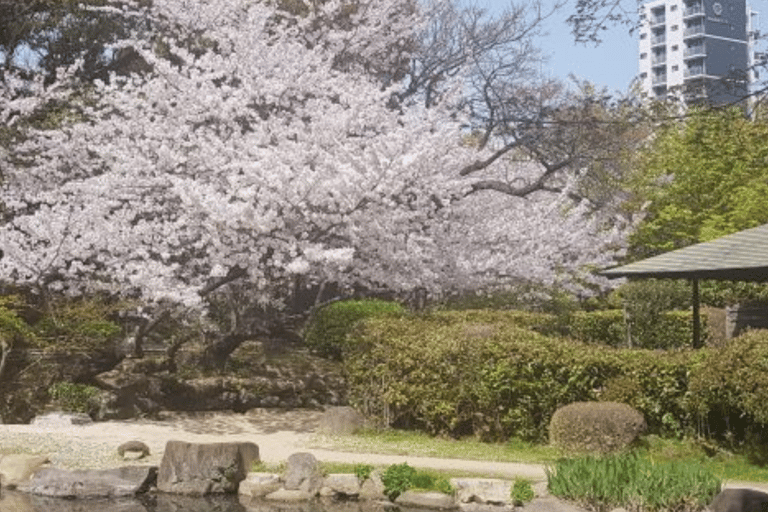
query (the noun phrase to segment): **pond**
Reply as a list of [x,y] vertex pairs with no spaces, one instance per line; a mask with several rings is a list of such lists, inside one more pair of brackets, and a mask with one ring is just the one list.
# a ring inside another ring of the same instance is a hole
[[45,497],[11,491],[1,491],[0,496],[0,512],[7,512],[383,512],[387,507],[377,503],[365,501],[357,502],[352,501],[340,502],[325,500],[315,500],[299,503],[280,503],[260,501],[241,502],[237,496],[213,496],[195,497],[160,493],[143,495],[136,498],[115,499],[107,500],[103,499],[77,500]]

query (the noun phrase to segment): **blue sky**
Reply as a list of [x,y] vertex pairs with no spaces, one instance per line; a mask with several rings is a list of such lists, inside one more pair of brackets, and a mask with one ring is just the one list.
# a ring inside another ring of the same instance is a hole
[[[603,42],[596,46],[592,44],[586,45],[574,43],[570,28],[565,21],[570,14],[573,7],[571,2],[563,10],[546,22],[546,35],[539,39],[540,48],[549,56],[549,61],[543,65],[543,71],[552,77],[568,81],[568,75],[572,73],[579,78],[588,80],[598,86],[607,87],[609,93],[626,92],[632,80],[637,75],[637,40],[634,34],[630,35],[627,26],[616,26],[603,33]],[[492,12],[499,12],[508,4],[508,0],[476,0],[475,5],[488,8]]]
[[[553,77],[568,81],[568,75],[572,73],[581,79],[586,79],[598,86],[607,87],[609,93],[626,93],[631,82],[638,72],[638,51],[636,34],[630,34],[628,25],[614,26],[603,33],[603,42],[597,46],[593,45],[576,45],[565,21],[573,10],[575,2],[569,2],[564,9],[546,24],[547,35],[539,39],[540,47],[549,57],[549,61],[542,69]],[[747,4],[759,15],[753,18],[754,28],[764,34],[768,33],[768,29],[763,21],[763,14],[768,21],[768,6],[766,0],[747,0]],[[501,11],[510,0],[473,0],[476,5],[487,8],[492,12]],[[763,40],[756,45],[755,51],[766,51],[767,41]],[[635,0],[625,0],[625,6],[632,6]]]

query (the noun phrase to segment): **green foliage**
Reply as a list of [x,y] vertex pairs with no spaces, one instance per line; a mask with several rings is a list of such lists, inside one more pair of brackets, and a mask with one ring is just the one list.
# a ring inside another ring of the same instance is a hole
[[753,330],[731,340],[723,348],[704,350],[692,370],[689,388],[691,408],[704,418],[709,426],[712,434],[720,437],[724,440],[737,444],[747,442],[756,435],[765,438],[765,431],[768,426],[768,330]]
[[447,494],[451,494],[455,491],[445,476],[435,475],[428,471],[419,471],[405,463],[391,465],[384,472],[382,476],[382,482],[385,488],[384,493],[389,499],[393,501],[399,496],[409,489],[416,489],[441,492]]
[[601,310],[589,312],[581,311],[576,313],[572,316],[569,331],[570,336],[585,343],[600,344],[614,347],[625,346],[627,343],[626,337],[625,316],[623,310]]
[[354,473],[359,481],[362,482],[370,478],[373,470],[373,466],[366,464],[355,464],[354,469]]
[[382,476],[382,482],[385,488],[384,493],[392,502],[399,496],[412,487],[417,471],[405,462],[404,463],[391,465],[384,472]]
[[90,414],[94,412],[98,407],[97,398],[100,392],[99,389],[93,386],[68,382],[59,382],[50,386],[48,391],[50,396],[63,411],[68,412],[76,412]]
[[647,426],[642,415],[626,404],[611,402],[577,402],[558,409],[553,416],[549,426],[550,442],[556,446],[573,453],[609,453],[625,449],[645,431]]
[[622,507],[631,512],[673,510],[682,512],[702,510],[721,489],[721,481],[710,472],[705,470],[696,462],[655,462],[632,453],[625,453],[600,458],[588,457],[562,460],[547,470],[549,492],[558,497],[578,502],[590,509],[602,512]]
[[17,308],[20,306],[20,299],[16,296],[2,296],[0,299],[0,341],[8,342],[17,336],[31,341],[35,341],[35,335],[31,328],[23,319],[19,317]]
[[[604,310],[602,311],[580,312],[573,315],[569,327],[569,335],[580,341],[616,347],[629,347],[630,340],[627,334],[627,323],[631,339],[631,346],[644,349],[676,349],[692,346],[692,311],[660,311],[654,314],[644,314],[638,317],[629,317],[621,310]],[[702,331],[706,332],[707,320],[706,316],[701,316]]]
[[510,494],[512,502],[514,506],[521,506],[534,499],[534,492],[532,487],[530,481],[523,479],[516,478],[513,483]]
[[768,123],[749,121],[738,108],[728,110],[710,109],[690,112],[684,122],[671,124],[659,130],[643,155],[638,176],[632,184],[638,205],[647,204],[646,216],[630,239],[632,253],[637,257],[645,257],[699,242],[711,240],[721,236],[768,222],[768,210],[764,206],[764,199],[768,193]]
[[452,436],[475,435],[484,440],[506,440],[513,436],[526,441],[546,442],[549,422],[556,409],[571,402],[600,399],[625,402],[639,410],[645,417],[651,432],[660,432],[665,428],[661,417],[670,412],[681,429],[694,428],[696,421],[686,406],[690,352],[684,351],[661,354],[652,351],[619,349],[589,345],[566,339],[546,336],[514,325],[500,312],[446,312],[414,318],[370,319],[355,331],[355,349],[348,354],[345,364],[351,402],[366,415],[383,419],[384,424]]
[[366,318],[378,316],[396,316],[405,314],[405,310],[402,305],[396,302],[379,300],[351,300],[334,302],[318,311],[311,320],[305,333],[304,338],[306,345],[320,356],[334,359],[341,360],[348,343],[348,335],[354,328],[358,322]]
[[60,349],[96,349],[103,348],[105,344],[115,339],[122,331],[121,327],[109,318],[116,311],[117,306],[95,298],[86,298],[77,300],[59,300],[52,304],[46,315],[34,324],[34,330],[41,344],[45,347]]

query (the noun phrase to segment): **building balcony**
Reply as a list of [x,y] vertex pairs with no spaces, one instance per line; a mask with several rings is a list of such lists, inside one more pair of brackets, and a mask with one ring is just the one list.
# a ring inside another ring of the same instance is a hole
[[704,34],[704,24],[697,24],[695,25],[687,26],[684,31],[684,38],[695,37]]
[[684,70],[684,79],[692,79],[699,78],[705,75],[705,65],[698,65],[689,67]]
[[702,4],[695,4],[691,5],[687,5],[683,13],[683,17],[686,18],[700,16],[704,16],[705,14],[704,8]]
[[665,74],[661,74],[659,75],[654,75],[652,78],[652,85],[654,86],[666,84],[667,80],[667,75]]
[[660,15],[662,16],[651,16],[649,22],[651,27],[659,25],[663,25],[666,22],[665,15]]
[[666,39],[665,34],[660,34],[662,35],[656,35],[651,37],[651,46],[662,45],[666,44]]
[[691,58],[698,58],[706,56],[706,50],[705,45],[701,44],[702,45],[691,46],[684,48],[684,58],[688,59]]

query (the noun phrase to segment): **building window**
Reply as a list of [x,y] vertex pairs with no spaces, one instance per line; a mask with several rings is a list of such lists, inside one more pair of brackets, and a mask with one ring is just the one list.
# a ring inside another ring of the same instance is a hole
[[641,33],[640,35],[640,39],[643,40],[647,38],[647,33]]
[[647,53],[641,53],[640,55],[640,59],[646,59],[647,57]]
[[643,79],[647,78],[648,75],[647,72],[644,72],[640,74],[640,78]]
[[678,71],[679,68],[678,65],[673,65],[671,69],[673,71]]
[[678,51],[678,45],[674,45],[671,47],[671,51]]
[[671,27],[671,31],[677,31],[678,29],[678,25],[672,25]]

